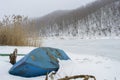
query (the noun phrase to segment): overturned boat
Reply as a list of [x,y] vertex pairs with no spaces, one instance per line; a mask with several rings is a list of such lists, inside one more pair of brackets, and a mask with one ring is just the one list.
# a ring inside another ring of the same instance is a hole
[[63,60],[68,60],[70,59],[63,50],[58,49],[54,48],[46,47],[40,47],[42,48],[37,48],[32,51],[16,63],[9,71],[10,74],[24,77],[33,77],[45,75],[52,71],[57,71],[59,68],[59,63],[58,59]]

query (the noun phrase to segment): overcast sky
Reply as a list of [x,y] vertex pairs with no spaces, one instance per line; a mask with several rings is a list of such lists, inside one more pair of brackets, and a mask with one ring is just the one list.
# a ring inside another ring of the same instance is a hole
[[73,9],[80,7],[82,5],[84,5],[90,2],[95,1],[93,0],[0,0],[0,17],[4,15],[8,15],[17,14],[24,15],[30,17],[39,17],[54,11],[57,10]]

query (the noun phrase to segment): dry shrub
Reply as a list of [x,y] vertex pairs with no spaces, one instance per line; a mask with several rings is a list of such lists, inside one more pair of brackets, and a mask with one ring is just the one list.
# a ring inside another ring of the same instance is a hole
[[[5,16],[5,19],[4,17],[3,21],[0,22],[0,45],[4,45],[19,46],[41,46],[40,39],[38,43],[37,39],[38,39],[37,37],[39,36],[30,36],[28,32],[29,32],[28,30],[29,26],[25,25],[26,24],[22,21],[25,21],[25,18],[21,17],[23,16],[18,15],[16,16],[12,16],[12,18]],[[35,37],[37,38],[34,38]],[[32,39],[29,39],[30,38]]]

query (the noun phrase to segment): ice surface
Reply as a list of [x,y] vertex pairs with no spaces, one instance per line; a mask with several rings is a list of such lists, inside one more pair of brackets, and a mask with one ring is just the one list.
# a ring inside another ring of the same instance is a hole
[[[72,60],[66,61],[60,61],[60,68],[56,75],[54,76],[55,80],[62,78],[66,76],[81,75],[79,74],[89,75],[93,75],[95,76],[97,80],[119,80],[120,78],[120,69],[119,71],[120,65],[120,40],[118,39],[87,39],[83,40],[79,39],[72,39],[74,38],[68,39],[48,38],[44,40],[43,45],[44,46],[49,47],[53,47],[62,49],[70,56]],[[9,70],[12,66],[9,62],[9,57],[7,56],[0,56],[0,79],[5,80],[45,80],[45,76],[30,78],[25,78],[17,76],[10,75],[8,72]],[[13,51],[15,49],[13,48],[18,48],[18,53],[28,54],[31,50],[35,48],[36,47],[29,47],[5,46],[0,46],[0,53],[9,53]],[[21,59],[23,57],[18,57],[17,60]],[[82,80],[81,78],[80,80]]]

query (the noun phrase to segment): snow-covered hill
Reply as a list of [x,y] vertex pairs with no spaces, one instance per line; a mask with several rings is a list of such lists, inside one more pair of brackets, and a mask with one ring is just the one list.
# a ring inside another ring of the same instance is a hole
[[[96,1],[85,6],[78,8],[74,10],[67,11],[55,12],[51,13],[51,15],[44,16],[41,20],[37,19],[36,21],[36,25],[35,26],[37,30],[41,36],[78,36],[82,38],[85,38],[86,36],[91,38],[94,37],[98,36],[101,37],[108,36],[106,37],[112,36],[112,37],[116,36],[120,37],[120,0],[96,0]],[[58,15],[58,13],[60,14],[62,15]]]

